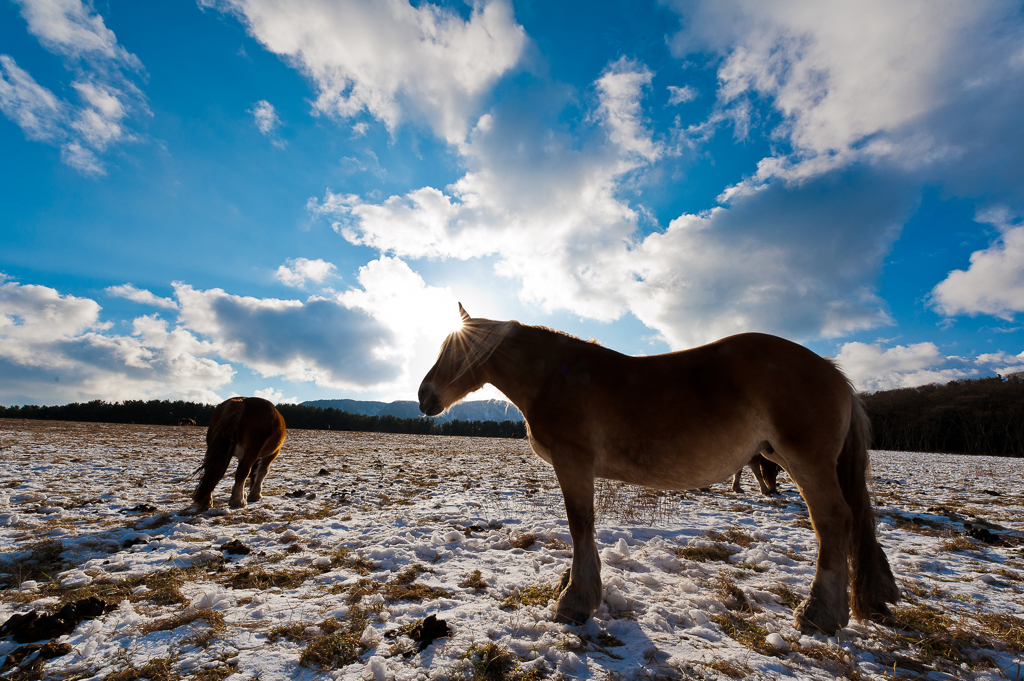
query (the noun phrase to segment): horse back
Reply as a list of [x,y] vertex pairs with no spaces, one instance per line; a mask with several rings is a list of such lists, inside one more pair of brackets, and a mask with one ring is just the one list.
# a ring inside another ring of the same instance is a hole
[[284,420],[273,404],[263,398],[253,397],[235,397],[224,402],[215,409],[206,437],[208,446],[223,440],[232,441],[246,449],[253,445],[262,447],[264,443],[273,442],[276,446],[271,445],[275,453],[285,441],[286,429]]

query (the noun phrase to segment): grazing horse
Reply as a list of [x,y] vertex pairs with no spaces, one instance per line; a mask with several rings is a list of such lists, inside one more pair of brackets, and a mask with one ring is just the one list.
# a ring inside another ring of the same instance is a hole
[[184,417],[180,418],[177,424],[179,426],[196,426],[197,424],[195,420],[191,418]]
[[563,576],[556,608],[556,621],[582,624],[600,604],[602,593],[599,558],[594,533],[594,480],[599,477],[660,489],[684,490],[706,486],[733,474],[759,453],[784,467],[806,501],[819,546],[816,570],[808,597],[794,610],[795,626],[802,631],[834,633],[848,623],[851,607],[856,618],[892,622],[888,604],[899,600],[899,591],[885,555],[875,536],[875,514],[867,485],[869,422],[854,389],[835,364],[790,341],[764,334],[741,334],[689,350],[653,356],[631,357],[550,329],[470,317],[459,304],[464,326],[444,340],[438,359],[422,381],[418,395],[421,412],[435,416],[466,395],[490,382],[523,412],[533,452],[552,465],[562,491],[573,545],[572,565]]
[[277,456],[286,438],[286,429],[283,417],[269,401],[256,397],[233,397],[219,405],[215,410],[206,434],[207,449],[203,462],[196,472],[202,471],[203,475],[192,498],[199,513],[208,510],[212,505],[212,494],[216,486],[226,473],[233,455],[239,459],[229,504],[232,509],[247,506],[243,494],[245,482],[249,478],[248,502],[259,501],[262,497],[262,484],[270,465]]
[[[782,469],[778,465],[757,453],[748,463],[759,485],[762,495],[770,496],[778,494],[777,480],[778,472]],[[740,468],[733,477],[732,492],[742,492],[741,479],[743,468]]]

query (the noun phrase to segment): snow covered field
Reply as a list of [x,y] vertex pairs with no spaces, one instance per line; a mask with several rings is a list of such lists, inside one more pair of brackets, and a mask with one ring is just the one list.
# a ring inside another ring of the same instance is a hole
[[[803,636],[792,628],[792,608],[809,590],[816,544],[802,500],[783,473],[780,500],[760,497],[748,469],[741,495],[720,483],[710,491],[660,494],[607,482],[599,488],[598,540],[603,566],[605,601],[587,626],[553,624],[549,608],[559,576],[570,562],[569,535],[554,474],[522,441],[292,430],[264,485],[265,499],[235,512],[227,509],[229,477],[217,488],[214,510],[198,516],[185,513],[195,481],[188,478],[203,457],[205,428],[0,420],[0,623],[30,610],[53,613],[66,603],[95,595],[109,608],[41,650],[0,638],[1,678],[18,679],[394,679],[871,678],[1024,678],[1024,460],[873,452],[874,486],[881,515],[879,533],[905,597],[896,612],[902,629],[853,622],[835,638]],[[446,621],[451,633],[418,650],[411,627],[431,614]]]

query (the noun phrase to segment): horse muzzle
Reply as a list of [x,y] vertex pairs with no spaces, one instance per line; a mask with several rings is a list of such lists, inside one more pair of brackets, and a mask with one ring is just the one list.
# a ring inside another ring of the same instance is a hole
[[443,409],[440,398],[431,385],[427,384],[422,384],[418,393],[420,411],[428,416],[435,416],[441,413]]

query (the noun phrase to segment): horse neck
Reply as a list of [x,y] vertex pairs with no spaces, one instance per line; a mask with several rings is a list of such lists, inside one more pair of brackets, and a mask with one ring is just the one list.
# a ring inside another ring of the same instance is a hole
[[[504,337],[482,368],[487,382],[495,386],[525,415],[529,413],[532,403],[543,387],[547,376],[557,368],[560,351],[557,341],[562,340],[559,334],[546,329],[524,326],[516,322],[514,327]],[[580,342],[575,339],[568,339],[572,342]]]

